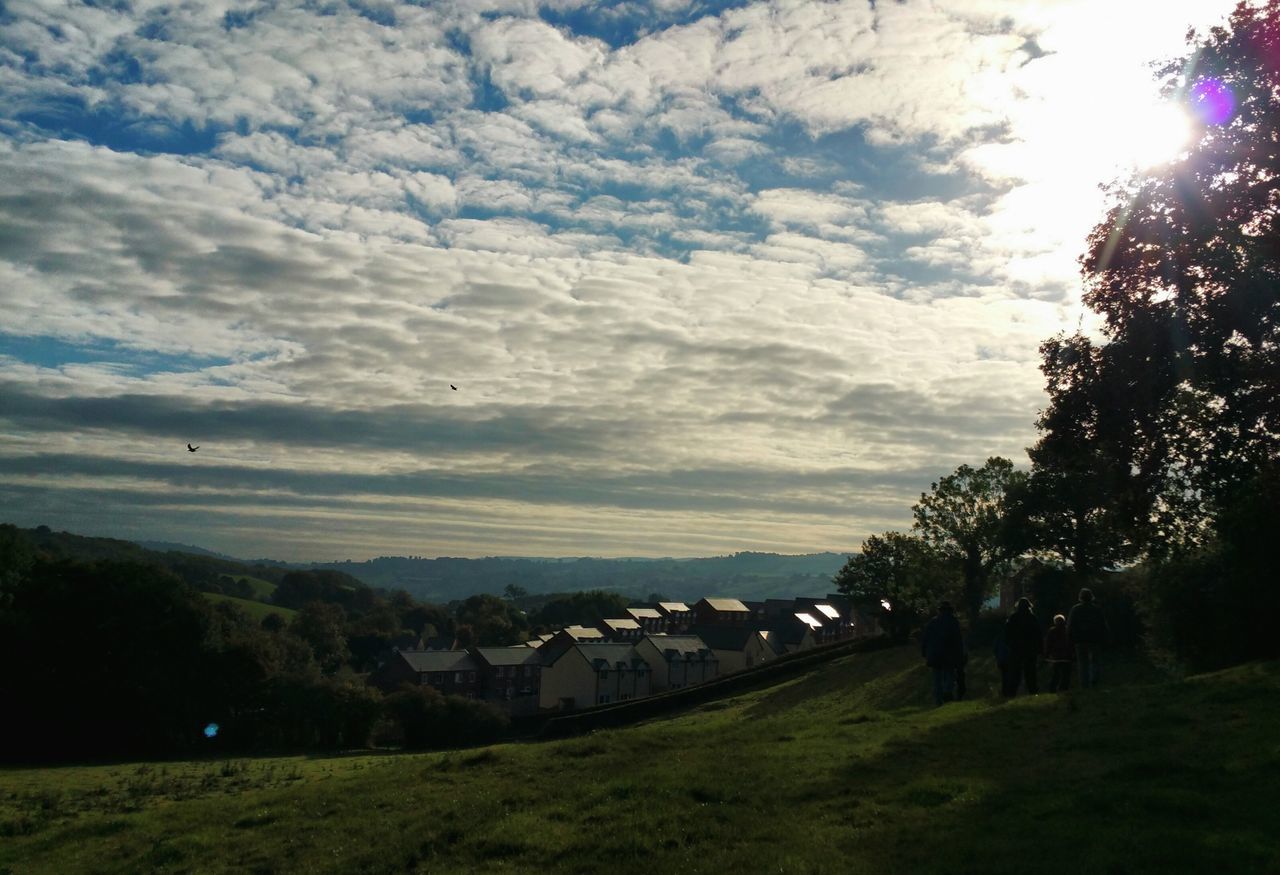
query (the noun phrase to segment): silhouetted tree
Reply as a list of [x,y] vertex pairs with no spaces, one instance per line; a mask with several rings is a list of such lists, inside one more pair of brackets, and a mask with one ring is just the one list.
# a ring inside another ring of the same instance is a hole
[[890,531],[880,535],[872,535],[863,542],[860,553],[850,557],[833,579],[839,591],[850,595],[860,604],[867,605],[880,614],[883,626],[896,638],[905,639],[923,611],[927,612],[949,594],[954,585],[954,576],[949,573],[948,563],[922,540],[902,533]]
[[[1127,494],[1130,520],[1146,529],[1146,548],[1155,554],[1202,544],[1225,497],[1280,453],[1280,213],[1275,195],[1280,162],[1280,0],[1238,5],[1226,25],[1203,35],[1190,34],[1191,53],[1160,70],[1166,93],[1187,103],[1200,119],[1192,145],[1182,159],[1112,185],[1110,210],[1090,236],[1084,259],[1085,303],[1103,317],[1098,379],[1106,383],[1130,434],[1128,460],[1140,483]],[[1093,343],[1077,338],[1053,341],[1051,354],[1076,346],[1093,359]],[[1044,436],[1055,439],[1065,420],[1055,420]],[[1070,399],[1053,397],[1054,404],[1071,405]]]
[[921,539],[943,556],[958,563],[962,579],[962,598],[971,622],[975,622],[991,587],[994,573],[1023,552],[1025,542],[1022,521],[1009,513],[1007,496],[1021,489],[1027,475],[1015,470],[1011,461],[1001,457],[992,457],[979,469],[963,464],[953,473],[935,482],[914,507],[915,529]]

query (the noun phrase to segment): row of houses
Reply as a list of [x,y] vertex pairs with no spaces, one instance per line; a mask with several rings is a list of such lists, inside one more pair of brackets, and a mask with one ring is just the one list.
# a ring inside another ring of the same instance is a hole
[[735,599],[703,599],[691,607],[675,601],[628,609],[628,617],[605,618],[594,626],[572,625],[514,647],[475,647],[464,650],[400,650],[373,674],[370,682],[388,691],[406,684],[431,686],[443,693],[484,700],[512,714],[574,709],[626,701],[711,680],[724,674],[751,669],[786,654],[845,638],[879,634],[875,618],[859,610],[846,596],[832,596],[825,599],[772,599],[762,602],[746,602]]

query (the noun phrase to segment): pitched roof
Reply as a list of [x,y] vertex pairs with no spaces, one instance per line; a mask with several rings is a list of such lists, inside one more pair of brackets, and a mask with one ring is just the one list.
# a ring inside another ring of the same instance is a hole
[[581,641],[585,639],[601,639],[606,636],[600,629],[592,627],[586,627],[578,625],[564,627],[563,631],[576,640]]
[[637,661],[643,662],[633,645],[628,643],[579,643],[575,648],[594,666],[598,668],[608,667],[612,668],[620,662],[632,667]]
[[695,635],[661,635],[646,637],[668,661],[674,658],[684,659],[688,656],[696,656],[701,653],[709,657],[711,648],[699,637]]
[[399,651],[399,655],[415,672],[433,672],[466,671],[476,670],[478,666],[474,659],[465,651],[457,650],[445,650],[443,651]]
[[601,620],[601,625],[615,631],[632,630],[638,630],[641,628],[639,623],[635,619],[629,618],[611,618]]
[[812,607],[829,619],[836,620],[842,619],[839,611],[838,611],[832,606],[828,604],[816,604]]
[[817,630],[821,628],[822,624],[810,614],[805,612],[798,612],[793,615],[796,619],[808,626],[812,629]]
[[628,608],[627,611],[633,619],[639,620],[642,619],[662,619],[663,615],[656,609],[652,608]]
[[476,648],[474,652],[481,660],[491,666],[503,666],[533,664],[539,663],[540,659],[536,649],[522,645],[510,647]]
[[691,611],[689,606],[682,602],[658,602],[656,607],[660,610],[667,613],[678,613]]
[[752,637],[756,634],[756,630],[740,626],[695,626],[690,628],[689,632],[700,639],[709,647],[714,650],[743,651]]
[[704,598],[697,604],[705,604],[713,610],[719,612],[736,612],[749,613],[749,609],[740,600],[731,598]]

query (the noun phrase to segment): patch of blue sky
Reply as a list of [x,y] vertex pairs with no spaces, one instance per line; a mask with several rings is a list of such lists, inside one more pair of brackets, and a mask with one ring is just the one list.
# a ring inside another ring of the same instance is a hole
[[718,15],[725,11],[750,5],[750,0],[703,0],[678,9],[664,10],[649,2],[636,1],[614,4],[586,4],[577,8],[566,9],[540,8],[539,14],[543,21],[577,35],[599,39],[614,49],[634,43],[651,33],[694,22],[708,16]]
[[88,364],[108,366],[138,376],[162,373],[183,373],[232,364],[234,360],[224,357],[155,351],[133,348],[112,340],[98,339],[75,341],[46,335],[28,336],[0,333],[0,355],[43,368],[57,368],[73,364]]
[[75,97],[45,98],[39,108],[20,111],[14,120],[36,127],[45,133],[63,139],[76,139],[115,150],[147,154],[203,154],[213,148],[222,129],[212,126],[198,127],[187,121],[178,122],[163,117],[143,118],[125,118],[112,108],[88,108],[81,99]]

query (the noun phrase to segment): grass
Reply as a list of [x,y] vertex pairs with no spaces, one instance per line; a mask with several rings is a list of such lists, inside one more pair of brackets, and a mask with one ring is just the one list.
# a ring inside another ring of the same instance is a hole
[[[1280,663],[1257,664],[1177,682],[1158,682],[1141,662],[1115,662],[1103,689],[1005,701],[986,695],[937,709],[928,706],[928,680],[913,652],[899,649],[846,657],[790,681],[671,718],[554,742],[513,744],[435,754],[267,759],[0,771],[0,872],[238,871],[435,872],[627,871],[836,873],[855,872],[1280,872],[1275,830],[1280,824]],[[975,693],[995,686],[990,662],[976,659],[969,672]]]
[[240,582],[249,584],[253,590],[253,598],[264,601],[268,600],[274,593],[277,585],[263,579],[245,575],[239,575],[234,578]]
[[217,593],[207,593],[201,593],[207,600],[228,602],[236,605],[243,609],[253,620],[260,621],[269,614],[274,613],[278,614],[288,622],[297,612],[293,609],[285,608],[260,602]]

